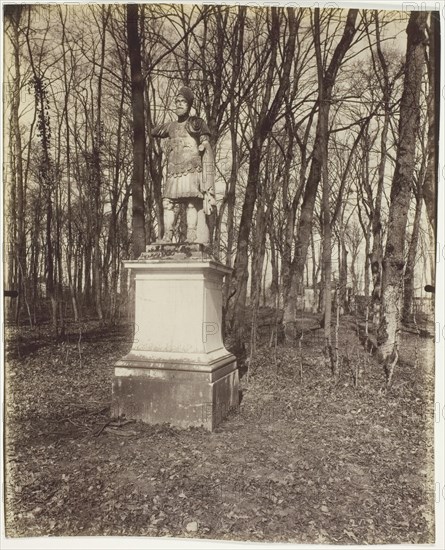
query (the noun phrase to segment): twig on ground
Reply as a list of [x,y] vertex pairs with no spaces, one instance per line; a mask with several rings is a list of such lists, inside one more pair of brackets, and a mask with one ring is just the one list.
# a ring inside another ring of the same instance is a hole
[[98,437],[111,422],[111,420],[101,426],[94,434],[95,437]]
[[129,424],[137,422],[133,419],[125,419],[127,420],[122,420],[114,421],[110,422],[109,425],[115,427],[122,427]]
[[117,427],[115,428],[108,426],[103,429],[108,433],[111,433],[116,435],[130,437],[128,436],[137,435],[139,434],[136,431],[132,430],[119,430]]

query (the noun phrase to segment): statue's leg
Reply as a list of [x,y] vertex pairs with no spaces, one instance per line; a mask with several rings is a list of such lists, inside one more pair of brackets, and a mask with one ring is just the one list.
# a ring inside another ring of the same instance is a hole
[[196,204],[195,200],[191,199],[187,204],[187,215],[186,213],[187,221],[187,242],[195,242],[197,238],[197,228],[198,216]]
[[172,235],[172,236],[176,236],[176,240],[178,240],[178,236],[177,232],[179,228],[178,225],[179,225],[180,209],[180,202],[177,200],[173,200],[173,210],[174,214],[173,218]]
[[196,242],[201,243],[205,245],[208,245],[210,241],[210,235],[209,228],[206,221],[206,216],[203,207],[203,199],[197,199],[197,235]]
[[163,242],[172,242],[174,220],[175,216],[174,207],[174,203],[171,199],[163,198],[164,224],[164,229]]

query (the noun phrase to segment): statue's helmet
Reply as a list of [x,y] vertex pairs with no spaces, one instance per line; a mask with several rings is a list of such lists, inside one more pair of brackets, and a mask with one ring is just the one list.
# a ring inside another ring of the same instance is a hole
[[193,105],[194,97],[193,91],[189,88],[185,86],[184,86],[179,89],[177,96],[180,96],[184,98],[187,102],[189,106]]

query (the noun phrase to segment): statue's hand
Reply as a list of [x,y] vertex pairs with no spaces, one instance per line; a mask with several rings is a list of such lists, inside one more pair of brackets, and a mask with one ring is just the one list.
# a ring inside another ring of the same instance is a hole
[[198,150],[202,153],[209,149],[210,145],[211,144],[207,141],[204,141],[199,145]]

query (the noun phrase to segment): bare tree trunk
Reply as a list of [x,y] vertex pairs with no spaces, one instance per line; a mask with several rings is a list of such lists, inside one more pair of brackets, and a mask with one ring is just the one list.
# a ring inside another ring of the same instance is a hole
[[251,350],[251,354],[255,352],[257,325],[258,327],[258,314],[260,303],[263,274],[264,261],[266,253],[266,242],[267,228],[270,224],[275,199],[280,178],[270,167],[273,161],[266,162],[265,172],[259,192],[259,199],[257,204],[257,208],[253,242],[252,243],[252,274],[251,297],[252,319],[251,342],[252,346]]
[[127,4],[127,41],[130,59],[133,124],[133,141],[134,165],[132,181],[132,259],[138,258],[145,249],[145,230],[143,189],[144,183],[145,139],[144,104],[144,82],[142,73],[141,54],[141,48],[138,19],[138,4]]
[[357,9],[350,9],[348,13],[342,38],[336,47],[329,65],[323,76],[323,88],[319,93],[319,111],[313,152],[310,170],[304,193],[297,233],[297,237],[295,249],[295,256],[293,261],[291,281],[289,292],[285,299],[288,306],[286,313],[285,326],[292,323],[296,319],[297,308],[297,296],[302,287],[304,270],[310,241],[315,202],[319,183],[321,179],[323,160],[326,150],[329,115],[333,88],[339,68],[356,32],[355,25],[358,13]]
[[270,31],[271,53],[269,60],[267,86],[264,92],[261,110],[253,135],[249,159],[249,166],[246,190],[239,228],[238,243],[233,276],[231,282],[231,290],[229,298],[232,300],[228,318],[231,330],[237,340],[237,346],[242,347],[242,330],[244,325],[245,305],[247,291],[248,269],[248,248],[251,229],[251,224],[257,197],[257,188],[260,171],[262,147],[278,115],[283,99],[289,88],[290,74],[294,55],[297,30],[298,26],[293,8],[287,8],[289,33],[284,49],[284,59],[281,69],[280,82],[275,95],[272,100],[273,84],[273,77],[275,73],[279,42],[280,26],[279,16],[276,8],[271,8],[272,20]]
[[[130,255],[130,248],[128,234],[128,223],[127,219],[128,213],[128,199],[126,196],[122,203],[119,222],[120,232],[120,239],[123,251],[123,259],[127,259]],[[129,303],[128,298],[128,269],[120,269],[120,290],[121,302],[127,305]],[[125,313],[127,317],[130,312],[128,307]]]
[[294,196],[291,205],[287,199],[288,192],[291,173],[291,165],[294,155],[294,139],[296,132],[291,116],[287,114],[285,127],[287,138],[286,156],[284,160],[283,181],[283,188],[282,193],[285,222],[282,259],[281,276],[284,293],[288,294],[291,281],[292,257],[292,250],[294,238],[295,222],[298,205],[304,185],[304,179],[306,175],[307,161],[305,147],[302,143],[301,146],[300,184]]
[[425,32],[427,13],[420,11],[412,11],[407,28],[407,45],[404,86],[400,107],[399,132],[395,172],[392,180],[387,240],[383,264],[381,317],[377,337],[379,354],[385,366],[388,386],[391,384],[394,368],[397,361],[398,330],[401,313],[401,300],[405,262],[404,257],[407,216],[409,208],[412,182],[414,171],[416,139],[420,116],[419,102],[425,61]]
[[252,315],[251,328],[251,356],[255,353],[257,338],[258,314],[260,303],[261,292],[262,274],[265,252],[265,242],[266,216],[265,207],[261,198],[257,204],[256,219],[252,245],[252,254],[251,269],[252,273],[251,280],[251,291],[250,302]]
[[70,122],[69,121],[68,102],[70,95],[70,82],[68,78],[67,56],[66,45],[66,21],[67,13],[64,14],[59,6],[59,15],[62,27],[62,32],[61,43],[63,56],[64,80],[65,96],[64,100],[63,117],[65,125],[66,155],[67,183],[67,223],[68,227],[67,236],[66,267],[67,274],[74,319],[77,323],[79,316],[75,287],[73,283],[73,275],[72,271],[73,257],[73,234],[72,227],[73,223],[72,216],[72,209],[71,205],[72,201],[71,162]]
[[22,140],[20,126],[21,73],[20,66],[20,23],[23,6],[8,6],[8,29],[12,47],[13,67],[13,72],[11,102],[11,112],[12,134],[11,139],[14,151],[11,160],[12,164],[11,169],[14,185],[12,191],[13,202],[15,210],[11,211],[11,216],[14,220],[15,231],[11,234],[15,240],[14,246],[15,250],[15,258],[10,257],[11,267],[11,275],[15,272],[15,281],[19,295],[16,302],[15,318],[18,324],[22,303],[22,298],[25,293],[26,277],[27,270],[26,261],[25,205],[25,199],[26,193],[23,169],[22,148]]
[[52,324],[57,336],[58,331],[58,287],[56,283],[57,267],[57,252],[54,242],[54,192],[56,188],[56,179],[58,175],[55,170],[50,148],[51,136],[50,118],[47,114],[48,110],[48,101],[46,80],[42,74],[40,60],[35,60],[30,36],[31,26],[31,11],[28,11],[28,23],[25,34],[33,78],[34,91],[40,141],[39,174],[39,184],[43,187],[46,205],[46,219],[45,228],[46,250],[45,265],[46,293],[50,300],[50,308]]
[[440,115],[440,79],[439,75],[440,67],[440,22],[437,14],[432,14],[429,28],[428,69],[428,76],[429,86],[427,102],[428,132],[428,158],[426,175],[423,188],[423,192],[428,218],[434,233],[436,229],[436,193],[439,169],[438,164],[439,127]]
[[403,309],[403,319],[406,323],[410,318],[414,295],[415,267],[420,231],[422,210],[423,196],[420,188],[419,193],[416,193],[416,207],[411,238],[409,246],[404,276]]
[[275,234],[273,226],[273,221],[272,216],[269,220],[269,226],[268,230],[271,254],[270,255],[271,262],[272,276],[270,287],[271,295],[270,300],[273,305],[277,304],[277,301],[279,297],[279,261],[278,250],[275,239]]
[[105,65],[106,41],[106,31],[111,12],[109,6],[105,7],[101,5],[100,12],[101,16],[100,27],[100,50],[99,71],[97,85],[97,104],[93,139],[92,164],[92,184],[94,191],[93,246],[93,277],[96,311],[99,319],[103,320],[103,306],[102,302],[103,294],[103,278],[107,283],[108,273],[103,275],[101,266],[102,262],[102,252],[100,242],[100,237],[102,222],[102,205],[101,192],[103,184],[102,165],[102,153],[104,137],[103,134],[102,111],[103,78]]
[[[15,212],[17,211],[16,199],[15,156],[12,138],[9,143],[10,172],[11,176],[11,180],[9,188],[5,189],[5,196],[8,192],[7,205],[7,216],[5,220],[5,231],[7,238],[4,249],[6,263],[4,287],[8,290],[17,290],[17,262],[15,256],[15,245],[17,232]],[[5,301],[5,320],[10,321],[16,318],[14,311],[15,306],[13,300],[10,299]],[[10,127],[12,131],[13,124],[10,120]],[[35,253],[34,247],[31,252]]]
[[[332,278],[332,252],[331,248],[332,234],[330,204],[330,188],[328,174],[328,115],[321,118],[323,124],[320,128],[320,144],[321,160],[320,175],[322,183],[322,230],[323,238],[322,265],[324,284],[324,312],[324,326],[325,354],[326,358],[331,365],[334,372],[334,366],[331,333],[332,293],[331,294]],[[320,102],[320,116],[322,111],[329,113],[329,95],[325,98],[325,85],[320,37],[320,9],[316,7],[314,15],[314,36],[315,52],[317,63],[318,82]]]
[[312,277],[313,297],[312,312],[316,313],[318,309],[318,284],[319,266],[320,262],[317,260],[316,255],[315,242],[314,238],[313,231],[311,231],[310,243],[311,247],[312,263]]
[[344,229],[339,234],[340,247],[339,264],[340,262],[339,271],[339,278],[338,297],[340,309],[341,314],[348,312],[347,294],[348,278],[348,253],[345,241]]
[[[378,12],[375,10],[376,39],[377,55],[382,73],[382,77],[381,86],[383,95],[384,111],[384,118],[380,141],[380,159],[378,169],[378,179],[376,199],[372,211],[372,233],[373,237],[370,263],[373,282],[372,303],[373,318],[374,326],[377,327],[379,323],[381,298],[381,283],[383,252],[383,234],[381,218],[381,210],[385,173],[387,153],[387,139],[391,113],[390,106],[390,98],[391,94],[388,71],[388,66],[382,51],[380,41],[380,29],[379,25]],[[369,177],[369,154],[367,157],[366,179]],[[372,192],[369,185],[369,193],[372,202]]]
[[357,209],[359,222],[365,239],[365,252],[364,275],[364,294],[366,301],[366,307],[368,307],[368,303],[370,290],[370,276],[369,278],[370,259],[371,237],[372,221],[368,219],[367,223],[365,223],[364,217],[362,214],[359,194],[357,192]]
[[[224,211],[227,207],[227,218],[226,222],[227,240],[226,265],[231,267],[233,255],[235,236],[235,219],[236,185],[238,177],[240,150],[237,143],[240,104],[238,97],[236,97],[235,90],[238,85],[244,50],[244,38],[247,9],[245,6],[239,6],[236,19],[233,30],[233,37],[232,46],[230,50],[230,58],[233,68],[230,84],[229,115],[229,119],[228,123],[231,141],[231,169],[226,196],[220,211],[215,239],[215,248],[218,255],[220,248],[221,230],[223,219]],[[230,287],[230,277],[226,277],[224,288],[224,310],[227,310]]]

